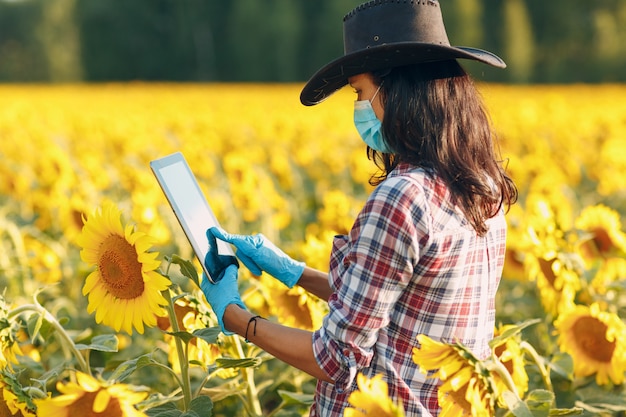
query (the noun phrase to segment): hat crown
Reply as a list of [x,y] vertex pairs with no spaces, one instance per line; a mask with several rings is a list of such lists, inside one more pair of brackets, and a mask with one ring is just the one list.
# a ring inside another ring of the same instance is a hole
[[344,17],[344,50],[346,54],[378,46],[397,43],[414,42],[439,45],[450,46],[438,1],[434,0],[374,0],[357,7]]

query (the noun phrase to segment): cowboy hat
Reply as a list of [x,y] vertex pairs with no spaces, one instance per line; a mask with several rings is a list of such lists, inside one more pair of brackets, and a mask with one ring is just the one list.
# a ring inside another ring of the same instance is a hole
[[416,63],[447,60],[459,58],[475,60],[500,68],[506,68],[505,62],[493,53],[475,48],[459,46],[451,46],[446,33],[438,0],[373,0],[358,6],[343,18],[344,56],[332,61],[317,71],[306,84],[301,92],[300,99],[303,104],[308,106],[320,103],[336,91],[346,85],[349,77],[362,73]]

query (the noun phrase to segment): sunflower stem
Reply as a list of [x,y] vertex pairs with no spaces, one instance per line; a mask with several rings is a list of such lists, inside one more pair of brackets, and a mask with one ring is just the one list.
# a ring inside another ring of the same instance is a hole
[[[516,386],[513,380],[511,375],[502,362],[496,358],[493,359],[487,368],[491,371],[495,371],[502,379],[507,387],[515,396],[519,400],[521,400]],[[502,393],[497,393],[500,395]]]
[[[248,410],[252,410],[255,416],[262,416],[262,411],[258,397],[258,393],[254,379],[254,371],[249,368],[244,368],[243,370],[247,383],[247,396]],[[235,345],[238,353],[242,359],[246,357],[244,354],[240,338],[234,335]]]
[[553,392],[553,389],[549,371],[545,366],[543,360],[532,345],[526,341],[522,341],[520,344],[520,348],[525,352],[529,354],[538,367],[542,376],[546,389]]
[[61,340],[61,345],[64,351],[73,355],[76,359],[80,370],[85,373],[91,376],[91,370],[81,352],[77,349],[75,344],[67,332],[54,316],[46,309],[35,300],[35,304],[28,304],[20,306],[12,310],[8,313],[8,317],[11,318],[17,316],[22,313],[30,311],[35,312],[43,316],[43,318],[51,324],[56,331]]
[[[188,411],[192,398],[191,397],[191,386],[189,374],[189,364],[187,358],[185,346],[183,346],[183,342],[180,337],[174,337],[179,364],[181,372],[181,387],[183,394],[184,412]],[[178,333],[180,330],[169,288],[161,292],[167,301],[167,310],[171,325],[174,332]]]

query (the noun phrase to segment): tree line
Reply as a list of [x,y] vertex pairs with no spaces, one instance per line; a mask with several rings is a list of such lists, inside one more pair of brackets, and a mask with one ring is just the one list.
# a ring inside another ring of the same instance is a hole
[[[364,0],[13,0],[0,0],[0,82],[89,82],[143,80],[148,81],[229,81],[296,82],[305,81],[320,67],[343,53],[342,34],[342,17]],[[484,48],[502,56],[509,68],[503,71],[468,62],[464,65],[480,80],[517,83],[626,82],[626,1],[616,0],[440,0],[451,44]]]

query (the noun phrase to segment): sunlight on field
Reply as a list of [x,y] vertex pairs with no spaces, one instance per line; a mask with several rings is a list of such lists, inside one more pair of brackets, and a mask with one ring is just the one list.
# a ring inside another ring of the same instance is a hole
[[[85,217],[109,200],[121,209],[124,218],[152,237],[159,253],[191,259],[191,252],[149,168],[149,161],[180,150],[189,162],[223,227],[234,233],[262,232],[290,253],[314,267],[325,269],[333,234],[346,233],[370,190],[368,180],[375,171],[352,124],[353,93],[348,87],[319,106],[305,107],[298,102],[301,85],[149,84],[123,84],[38,86],[34,85],[1,85],[0,90],[0,209],[0,281],[7,299],[16,304],[29,300],[41,287],[57,283],[48,293],[54,310],[72,318],[70,324],[96,329],[79,289],[89,268],[79,259],[76,241]],[[626,275],[623,258],[626,242],[621,224],[626,207],[626,85],[523,86],[479,85],[501,144],[501,154],[520,191],[520,201],[508,215],[510,227],[509,250],[498,311],[501,322],[516,322],[537,314],[559,315],[575,302],[581,304],[598,303],[609,312],[623,312],[622,297],[614,292]],[[262,291],[248,283],[246,295],[250,308],[288,323],[313,328],[320,325],[325,306],[296,289],[288,292],[262,277]],[[601,250],[612,247],[599,258],[586,258],[588,243],[595,241]],[[584,257],[585,271],[559,275]],[[533,300],[534,307],[520,308],[515,299]],[[135,352],[151,344],[145,340],[131,348]],[[605,212],[588,215],[590,209],[604,206]],[[522,287],[506,282],[525,282]]]

